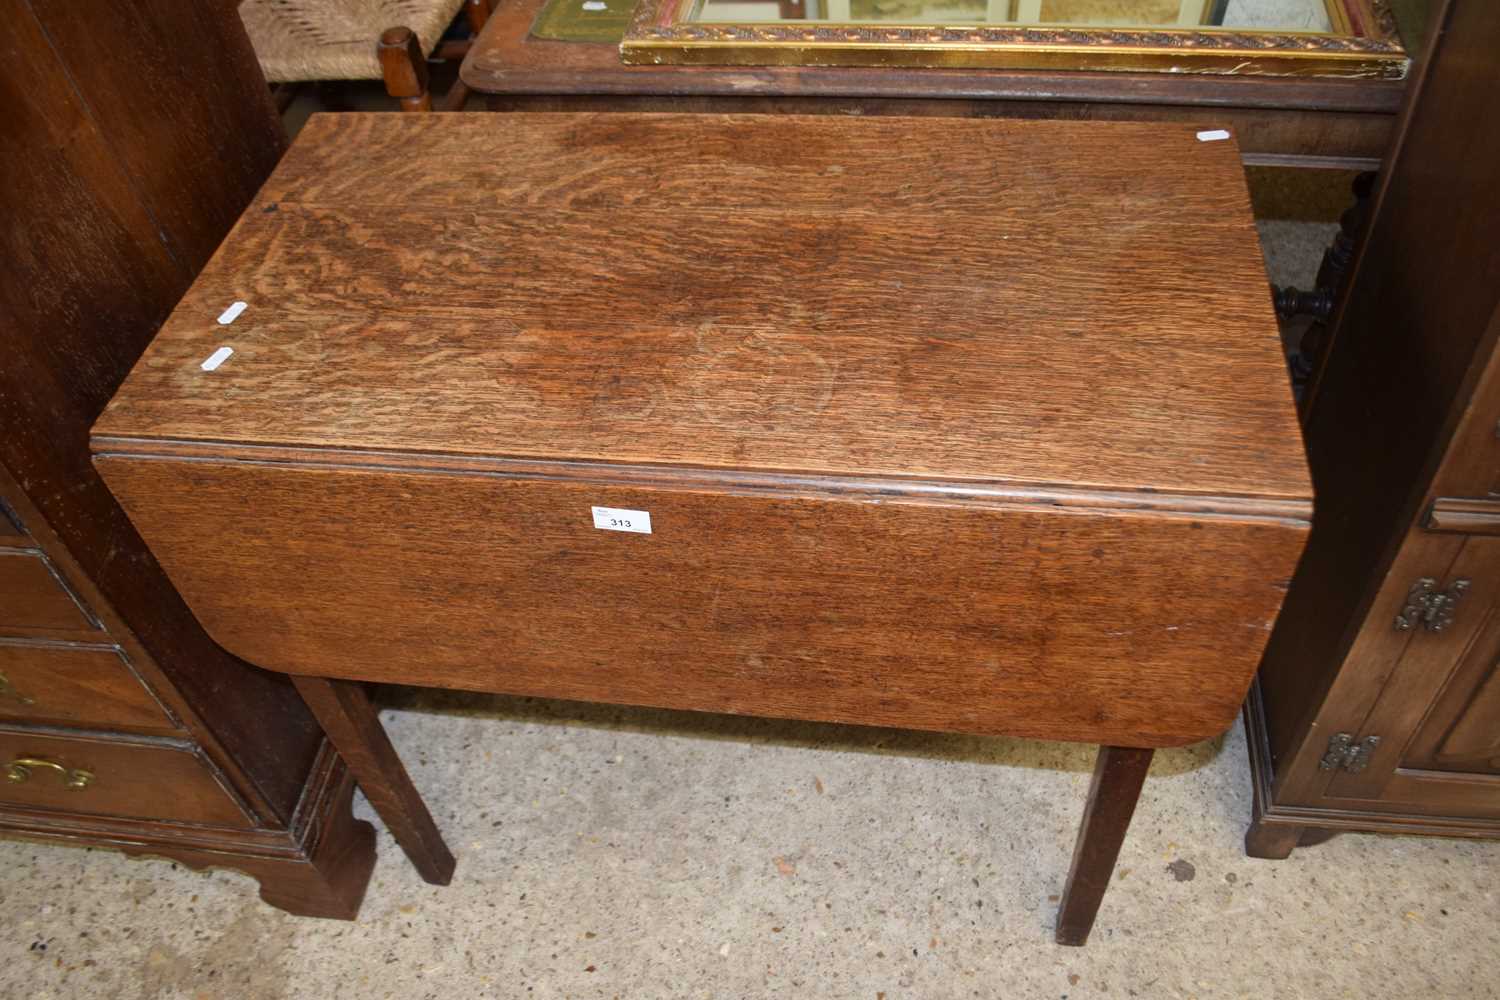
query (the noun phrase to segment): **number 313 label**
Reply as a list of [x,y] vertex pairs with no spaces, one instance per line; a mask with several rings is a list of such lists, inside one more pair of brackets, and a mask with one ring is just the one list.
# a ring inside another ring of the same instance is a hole
[[597,529],[652,534],[650,513],[646,511],[592,506],[593,525]]

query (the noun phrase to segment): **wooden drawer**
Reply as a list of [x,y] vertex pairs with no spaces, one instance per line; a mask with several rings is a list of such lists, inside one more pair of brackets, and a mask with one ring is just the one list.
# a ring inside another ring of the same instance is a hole
[[0,639],[0,719],[150,731],[173,731],[178,728],[162,706],[134,673],[122,652],[113,648]]
[[196,823],[238,828],[253,827],[251,820],[192,747],[165,742],[129,741],[93,736],[66,737],[7,730],[0,732],[0,806],[11,805],[79,813]]
[[100,627],[78,598],[71,592],[41,554],[33,551],[0,549],[0,627],[69,631],[96,630]]

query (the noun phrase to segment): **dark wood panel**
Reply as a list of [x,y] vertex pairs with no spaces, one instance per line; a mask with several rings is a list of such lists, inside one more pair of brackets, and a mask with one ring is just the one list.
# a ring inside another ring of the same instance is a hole
[[1433,769],[1442,769],[1474,773],[1485,772],[1500,775],[1500,672],[1495,657],[1487,661],[1488,670],[1482,673],[1478,683],[1466,688],[1462,682],[1472,680],[1468,676],[1453,686],[1453,700],[1459,704],[1452,708],[1444,703],[1437,706],[1435,722],[1445,727],[1441,741],[1428,766]]
[[131,668],[127,658],[116,648],[0,639],[0,719],[31,722],[146,731],[172,731],[179,728]]
[[[193,864],[238,867],[261,879],[264,899],[294,912],[352,918],[373,864],[373,831],[349,817],[351,783],[335,753],[319,751],[321,734],[286,681],[239,663],[212,643],[194,621],[88,463],[86,430],[157,327],[273,165],[285,142],[234,3],[152,0],[89,5],[48,0],[0,0],[6,58],[0,61],[0,259],[0,314],[5,315],[4,360],[0,364],[0,508],[18,514],[32,537],[19,540],[0,517],[0,547],[38,547],[97,614],[106,631],[9,629],[0,651],[8,682],[0,693],[7,751],[55,753],[67,768],[95,767],[97,780],[81,791],[60,787],[45,763],[23,784],[0,780],[0,832],[58,842],[114,846]],[[36,729],[44,725],[160,731],[173,724],[142,685],[145,679],[187,729],[171,741]],[[89,641],[88,645],[12,641],[19,633]]]
[[1244,164],[1254,165],[1353,170],[1377,170],[1392,133],[1392,115],[1371,113],[1291,111],[1219,106],[1089,103],[1070,101],[998,101],[982,99],[929,98],[681,96],[542,94],[491,96],[486,104],[491,111],[510,113],[666,113],[879,116],[923,116],[1033,120],[1183,123],[1199,129],[1226,128],[1235,134]]
[[0,629],[15,629],[71,631],[96,631],[100,624],[39,551],[0,549]]
[[[1418,625],[1410,630],[1411,637],[1396,667],[1377,685],[1371,682],[1368,689],[1379,694],[1355,731],[1380,736],[1382,741],[1361,772],[1336,772],[1326,790],[1329,796],[1348,799],[1389,797],[1384,785],[1398,767],[1412,766],[1408,758],[1412,742],[1420,738],[1424,722],[1442,728],[1442,722],[1429,714],[1456,668],[1476,641],[1482,641],[1500,605],[1500,539],[1477,538],[1466,540],[1447,572],[1435,578],[1443,588],[1462,578],[1471,582],[1453,616],[1453,623],[1439,632]],[[1372,620],[1366,629],[1393,629],[1392,623]]]
[[[181,0],[132,0],[128,3],[82,4],[65,0],[31,0],[30,6],[58,59],[89,108],[90,118],[130,179],[135,193],[156,224],[158,234],[186,276],[202,268],[237,217],[244,202],[225,195],[228,187],[248,194],[270,170],[286,147],[286,138],[247,35],[237,23],[236,4],[224,1],[197,5],[194,17],[184,17]],[[128,87],[121,84],[120,54],[140,53],[132,62]]]
[[[1069,510],[1047,502],[944,502],[888,492],[843,497],[811,495],[811,487],[767,495],[725,486],[675,489],[508,478],[103,457],[99,464],[206,627],[226,647],[262,666],[289,672],[727,712],[1147,746],[1185,743],[1222,732],[1236,712],[1300,549],[1303,526],[1293,520]],[[647,535],[595,530],[591,505],[650,511],[653,532]],[[1169,598],[1162,599],[1161,566],[1173,566]]]
[[[24,766],[29,776],[19,782],[0,775],[0,802],[80,813],[90,813],[199,823],[234,828],[252,828],[254,821],[217,778],[210,767],[193,749],[164,743],[126,742],[119,738],[64,736],[0,729],[0,770],[21,761],[34,760],[45,763]],[[80,780],[79,771],[90,774],[86,787],[69,787],[67,780]]]
[[[1482,578],[1478,592],[1466,594],[1454,617],[1462,615],[1469,625],[1457,637],[1463,653],[1451,657],[1452,669],[1434,672],[1427,691],[1418,692],[1429,707],[1413,730],[1413,737],[1399,757],[1402,769],[1500,774],[1500,599]],[[1487,576],[1500,575],[1500,539],[1473,539],[1465,549],[1466,558],[1454,566],[1453,574],[1481,573]],[[1396,690],[1395,698],[1415,692]]]
[[[0,64],[0,176],[0,257],[0,313],[6,317],[5,356],[0,371],[0,489],[9,503],[34,502],[21,520],[136,663],[256,802],[269,821],[284,823],[295,808],[321,735],[287,682],[236,662],[204,636],[88,463],[88,427],[279,155],[279,127],[232,3],[185,5],[165,0],[91,6],[44,0],[0,0],[8,54]],[[276,739],[267,739],[267,720],[279,720]]]
[[0,545],[23,547],[29,546],[30,540],[20,525],[13,510],[12,512],[0,497]]
[[[44,330],[22,351],[11,345],[0,373],[0,452],[12,466],[27,448],[42,440],[55,448],[82,444],[82,432],[175,302],[161,290],[184,290],[190,275],[163,245],[150,212],[140,203],[132,182],[67,76],[58,72],[52,45],[26,0],[0,0],[0,18],[7,27],[7,57],[0,75],[0,100],[7,111],[0,121],[0,213],[9,223],[0,228],[0,256],[10,264],[0,285],[0,307],[16,330]],[[44,205],[46,224],[25,225]]]
[[[1363,721],[1359,708],[1373,704],[1387,670],[1384,657],[1367,671],[1356,644],[1379,643],[1388,626],[1384,611],[1420,576],[1440,574],[1445,564],[1437,554],[1393,565],[1432,498],[1435,476],[1500,335],[1495,311],[1500,301],[1500,199],[1496,197],[1492,165],[1500,161],[1500,131],[1471,127],[1492,103],[1496,80],[1491,52],[1500,41],[1500,12],[1494,5],[1461,0],[1445,5],[1435,47],[1418,67],[1411,106],[1375,197],[1375,213],[1331,331],[1326,359],[1304,402],[1305,438],[1318,499],[1313,532],[1261,670],[1272,756],[1281,770],[1295,759],[1293,784],[1311,791],[1328,777],[1317,769],[1330,732]],[[1495,469],[1492,410],[1489,447],[1478,460]],[[1446,495],[1464,495],[1455,487],[1441,487]]]
[[[1471,377],[1477,382],[1473,397],[1453,436],[1453,445],[1443,458],[1432,485],[1434,511],[1440,506],[1448,507],[1448,523],[1453,525],[1455,516],[1463,514],[1463,520],[1476,530],[1494,534],[1495,511],[1500,510],[1500,351],[1493,351],[1485,364],[1482,355]],[[1500,343],[1500,297],[1497,297],[1487,323],[1487,343]],[[1492,269],[1483,279],[1500,282],[1500,255],[1493,255],[1484,262]],[[1450,505],[1456,502],[1466,505],[1462,511]],[[1463,498],[1456,501],[1445,498]]]
[[1492,499],[1488,498],[1478,499],[1439,497],[1432,502],[1424,527],[1432,531],[1449,531],[1462,533],[1491,535],[1500,534],[1500,498]]

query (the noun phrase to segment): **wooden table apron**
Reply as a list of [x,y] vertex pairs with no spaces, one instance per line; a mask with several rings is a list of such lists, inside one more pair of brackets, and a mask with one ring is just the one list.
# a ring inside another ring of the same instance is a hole
[[[450,878],[454,862],[355,682],[376,681],[779,717],[1092,742],[1103,745],[1057,932],[1064,944],[1086,939],[1153,749],[1215,736],[1233,721],[1301,550],[1311,499],[1235,148],[1195,142],[1182,127],[884,119],[552,115],[439,119],[370,115],[315,118],[95,426],[95,463],[205,627],[229,651],[292,676],[399,840],[430,881]],[[650,533],[600,530],[593,507],[648,512]],[[227,328],[212,319],[235,298],[250,304]],[[219,345],[235,352],[213,372],[199,365]],[[406,149],[430,151],[414,174]]]

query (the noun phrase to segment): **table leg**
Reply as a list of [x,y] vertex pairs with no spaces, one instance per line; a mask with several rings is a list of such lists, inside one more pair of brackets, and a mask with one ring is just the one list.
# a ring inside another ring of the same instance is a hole
[[1085,945],[1113,872],[1114,866],[1154,752],[1148,749],[1101,746],[1099,752],[1066,886],[1064,890],[1054,937],[1058,944],[1077,946]]
[[295,686],[354,775],[356,781],[422,877],[431,884],[449,884],[456,864],[436,825],[387,736],[361,683],[294,675]]

